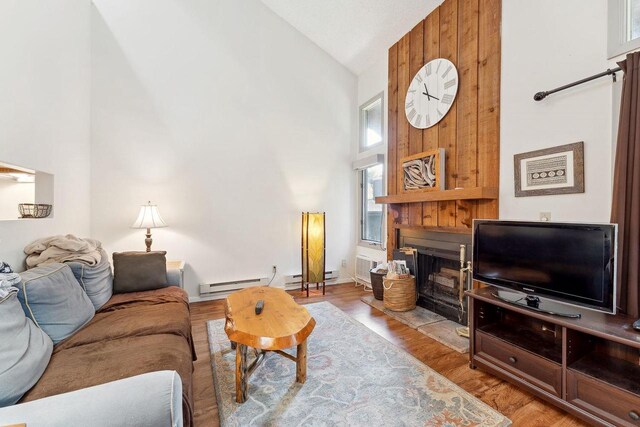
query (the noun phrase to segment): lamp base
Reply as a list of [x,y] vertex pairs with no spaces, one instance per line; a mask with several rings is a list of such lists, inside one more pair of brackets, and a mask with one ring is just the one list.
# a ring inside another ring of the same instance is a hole
[[146,231],[145,246],[146,244],[146,252],[150,252],[151,250],[152,240],[151,236],[152,237],[150,230],[150,228],[147,228]]
[[[306,296],[309,297],[309,291],[310,283],[308,282],[302,281],[301,291],[304,292],[306,289]],[[322,285],[322,295],[325,295],[326,283],[325,281],[321,282],[317,282],[316,285],[316,290],[319,290],[319,286]]]

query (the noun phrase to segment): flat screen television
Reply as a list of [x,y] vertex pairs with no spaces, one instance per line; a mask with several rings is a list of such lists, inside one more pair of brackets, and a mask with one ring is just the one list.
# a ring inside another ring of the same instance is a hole
[[527,305],[534,308],[537,297],[546,297],[563,303],[614,314],[616,310],[616,298],[615,293],[617,224],[592,224],[481,220],[475,220],[473,224],[473,278],[490,285],[527,294]]

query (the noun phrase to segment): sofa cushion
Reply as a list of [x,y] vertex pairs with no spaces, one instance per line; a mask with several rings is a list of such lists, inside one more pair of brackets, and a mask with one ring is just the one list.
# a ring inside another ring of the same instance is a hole
[[182,401],[184,426],[192,426],[192,352],[186,340],[181,336],[169,334],[152,335],[131,337],[102,341],[54,352],[48,367],[36,385],[24,395],[21,402],[26,402],[58,394],[72,391],[149,372],[164,370],[176,370],[181,377],[183,394]]
[[3,287],[0,281],[0,407],[15,404],[39,379],[47,366],[51,356],[53,344],[50,338],[34,324],[32,320],[26,317],[20,303],[17,298],[18,289],[11,287]]
[[107,253],[100,248],[101,260],[96,266],[91,266],[85,263],[72,261],[66,263],[71,269],[75,277],[82,287],[94,306],[95,310],[98,310],[111,298],[113,290],[113,277]]
[[2,424],[55,427],[69,427],[78,426],[101,427],[128,426],[143,427],[183,427],[182,398],[182,384],[179,375],[174,371],[157,371],[53,396],[0,409],[0,419]]
[[122,294],[114,294],[110,300],[101,308],[100,312],[123,309],[135,305],[155,305],[169,302],[182,301],[187,307],[189,303],[188,295],[186,291],[176,286],[167,286],[169,287],[146,291],[134,292]]
[[114,299],[121,297],[119,304],[110,302],[104,309],[96,313],[95,317],[82,329],[56,346],[55,352],[100,341],[112,340],[120,338],[158,334],[170,334],[183,337],[191,345],[192,341],[189,308],[185,291],[176,287],[169,287],[158,290],[136,293],[131,293],[116,295]]
[[162,288],[167,286],[166,264],[166,252],[160,251],[158,252],[122,252],[113,254],[114,272],[114,293],[122,293],[151,290]]
[[70,336],[91,320],[95,312],[93,304],[76,279],[68,265],[56,263],[36,267],[21,274],[22,281],[19,287],[18,297],[27,316],[49,335],[55,344]]

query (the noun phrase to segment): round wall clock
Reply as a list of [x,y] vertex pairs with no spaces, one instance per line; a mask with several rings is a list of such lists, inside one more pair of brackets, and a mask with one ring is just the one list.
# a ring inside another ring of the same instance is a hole
[[443,58],[438,58],[427,63],[417,72],[408,89],[405,101],[405,113],[410,124],[416,128],[423,129],[429,128],[435,125],[445,116],[452,106],[456,96],[459,82],[457,69],[451,61]]

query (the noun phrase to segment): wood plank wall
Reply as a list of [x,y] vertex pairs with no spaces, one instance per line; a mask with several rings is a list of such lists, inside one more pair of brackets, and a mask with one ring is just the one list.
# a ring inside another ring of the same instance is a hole
[[[398,172],[398,160],[403,157],[438,147],[446,149],[446,188],[486,186],[499,187],[500,61],[501,0],[445,0],[441,5],[389,49],[388,114],[388,195],[399,194],[403,178]],[[447,115],[436,126],[423,130],[412,128],[406,118],[404,108],[406,92],[413,76],[426,62],[439,57],[449,59],[457,66],[460,82],[456,101]],[[471,218],[498,218],[498,200],[464,203],[454,201],[388,205],[388,254],[396,247],[397,228],[409,226],[466,229],[462,221],[466,209],[470,209]]]

